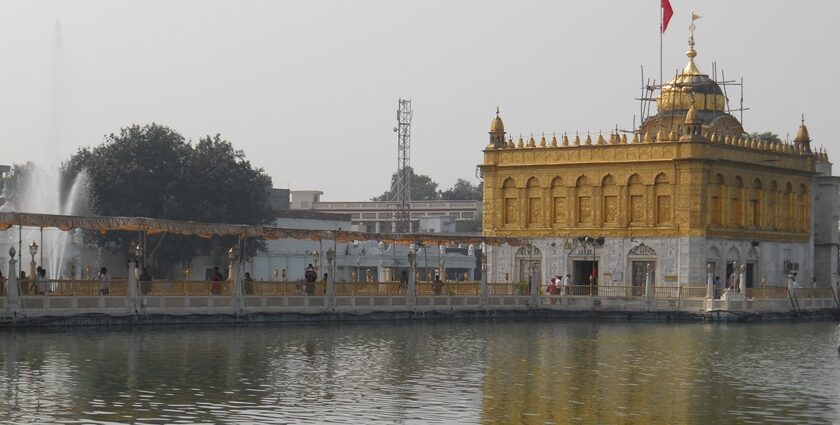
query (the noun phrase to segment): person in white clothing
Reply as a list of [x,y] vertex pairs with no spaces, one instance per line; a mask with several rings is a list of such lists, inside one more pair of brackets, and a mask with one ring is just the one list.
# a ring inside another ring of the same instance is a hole
[[102,267],[98,276],[98,279],[100,283],[100,295],[110,295],[110,288],[111,278],[107,271],[107,267]]

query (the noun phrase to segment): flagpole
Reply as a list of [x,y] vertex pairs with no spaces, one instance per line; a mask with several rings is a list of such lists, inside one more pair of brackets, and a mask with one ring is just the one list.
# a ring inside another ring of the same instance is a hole
[[[659,4],[660,26],[660,47],[659,51],[660,69],[660,96],[662,96],[663,80],[663,45],[664,23],[664,9],[660,0]],[[658,121],[658,132],[661,132],[662,125],[662,121],[661,117]]]

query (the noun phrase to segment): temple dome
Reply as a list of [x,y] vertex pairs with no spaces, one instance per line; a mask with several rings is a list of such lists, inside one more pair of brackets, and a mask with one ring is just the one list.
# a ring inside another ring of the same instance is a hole
[[497,108],[496,115],[493,119],[491,123],[490,129],[490,133],[503,133],[505,132],[504,127],[502,120],[499,115],[499,108]]
[[690,48],[687,53],[689,61],[681,73],[664,85],[657,100],[657,108],[659,112],[679,110],[688,110],[693,104],[698,111],[725,111],[727,102],[726,97],[720,86],[711,78],[700,70],[694,61],[697,53],[694,49],[693,35],[689,42]]

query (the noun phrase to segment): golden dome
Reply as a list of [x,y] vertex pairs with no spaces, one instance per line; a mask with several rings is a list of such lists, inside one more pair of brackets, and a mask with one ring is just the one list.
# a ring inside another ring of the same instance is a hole
[[504,127],[502,120],[499,115],[499,108],[497,107],[496,115],[492,121],[491,124],[490,129],[490,133],[503,133],[505,132]]
[[798,130],[795,140],[797,142],[803,143],[804,142],[810,142],[810,138],[808,130],[804,123],[804,119]]
[[689,49],[687,53],[689,61],[681,73],[664,85],[657,100],[657,108],[659,112],[675,110],[688,110],[691,106],[696,104],[696,108],[702,111],[726,111],[726,98],[720,86],[712,79],[698,68],[694,61],[697,53],[694,49],[693,32],[689,41]]

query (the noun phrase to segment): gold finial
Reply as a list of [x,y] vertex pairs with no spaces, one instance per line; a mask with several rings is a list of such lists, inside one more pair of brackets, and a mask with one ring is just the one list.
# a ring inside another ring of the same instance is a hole
[[573,146],[579,146],[581,143],[580,138],[578,133],[576,132],[573,144],[575,145]]
[[670,141],[674,141],[678,140],[676,133],[673,128],[672,128],[668,135],[668,140]]
[[536,147],[536,143],[534,137],[533,138],[533,133],[531,133],[528,143],[528,147]]
[[517,147],[519,148],[523,148],[524,147],[524,143],[521,133],[520,135],[517,143]]
[[624,133],[621,135],[620,144],[628,144],[628,141],[626,133]]
[[507,144],[508,149],[509,148],[515,148],[515,145],[513,141],[512,136],[509,136]]
[[562,146],[568,146],[569,144],[568,136],[565,132],[562,137]]
[[606,142],[602,135],[603,134],[599,132],[599,134],[596,142],[598,145],[602,145],[606,144]]
[[544,133],[543,133],[541,137],[540,143],[540,147],[547,147],[546,140]]
[[592,145],[592,141],[591,136],[588,132],[585,140],[585,144],[588,145]]
[[634,133],[631,144],[638,144],[639,142],[639,137],[638,133]]
[[553,133],[551,142],[550,146],[553,147],[557,147],[558,145],[558,140],[557,142],[556,134]]
[[644,134],[643,143],[651,143],[652,141],[652,137],[649,131]]

